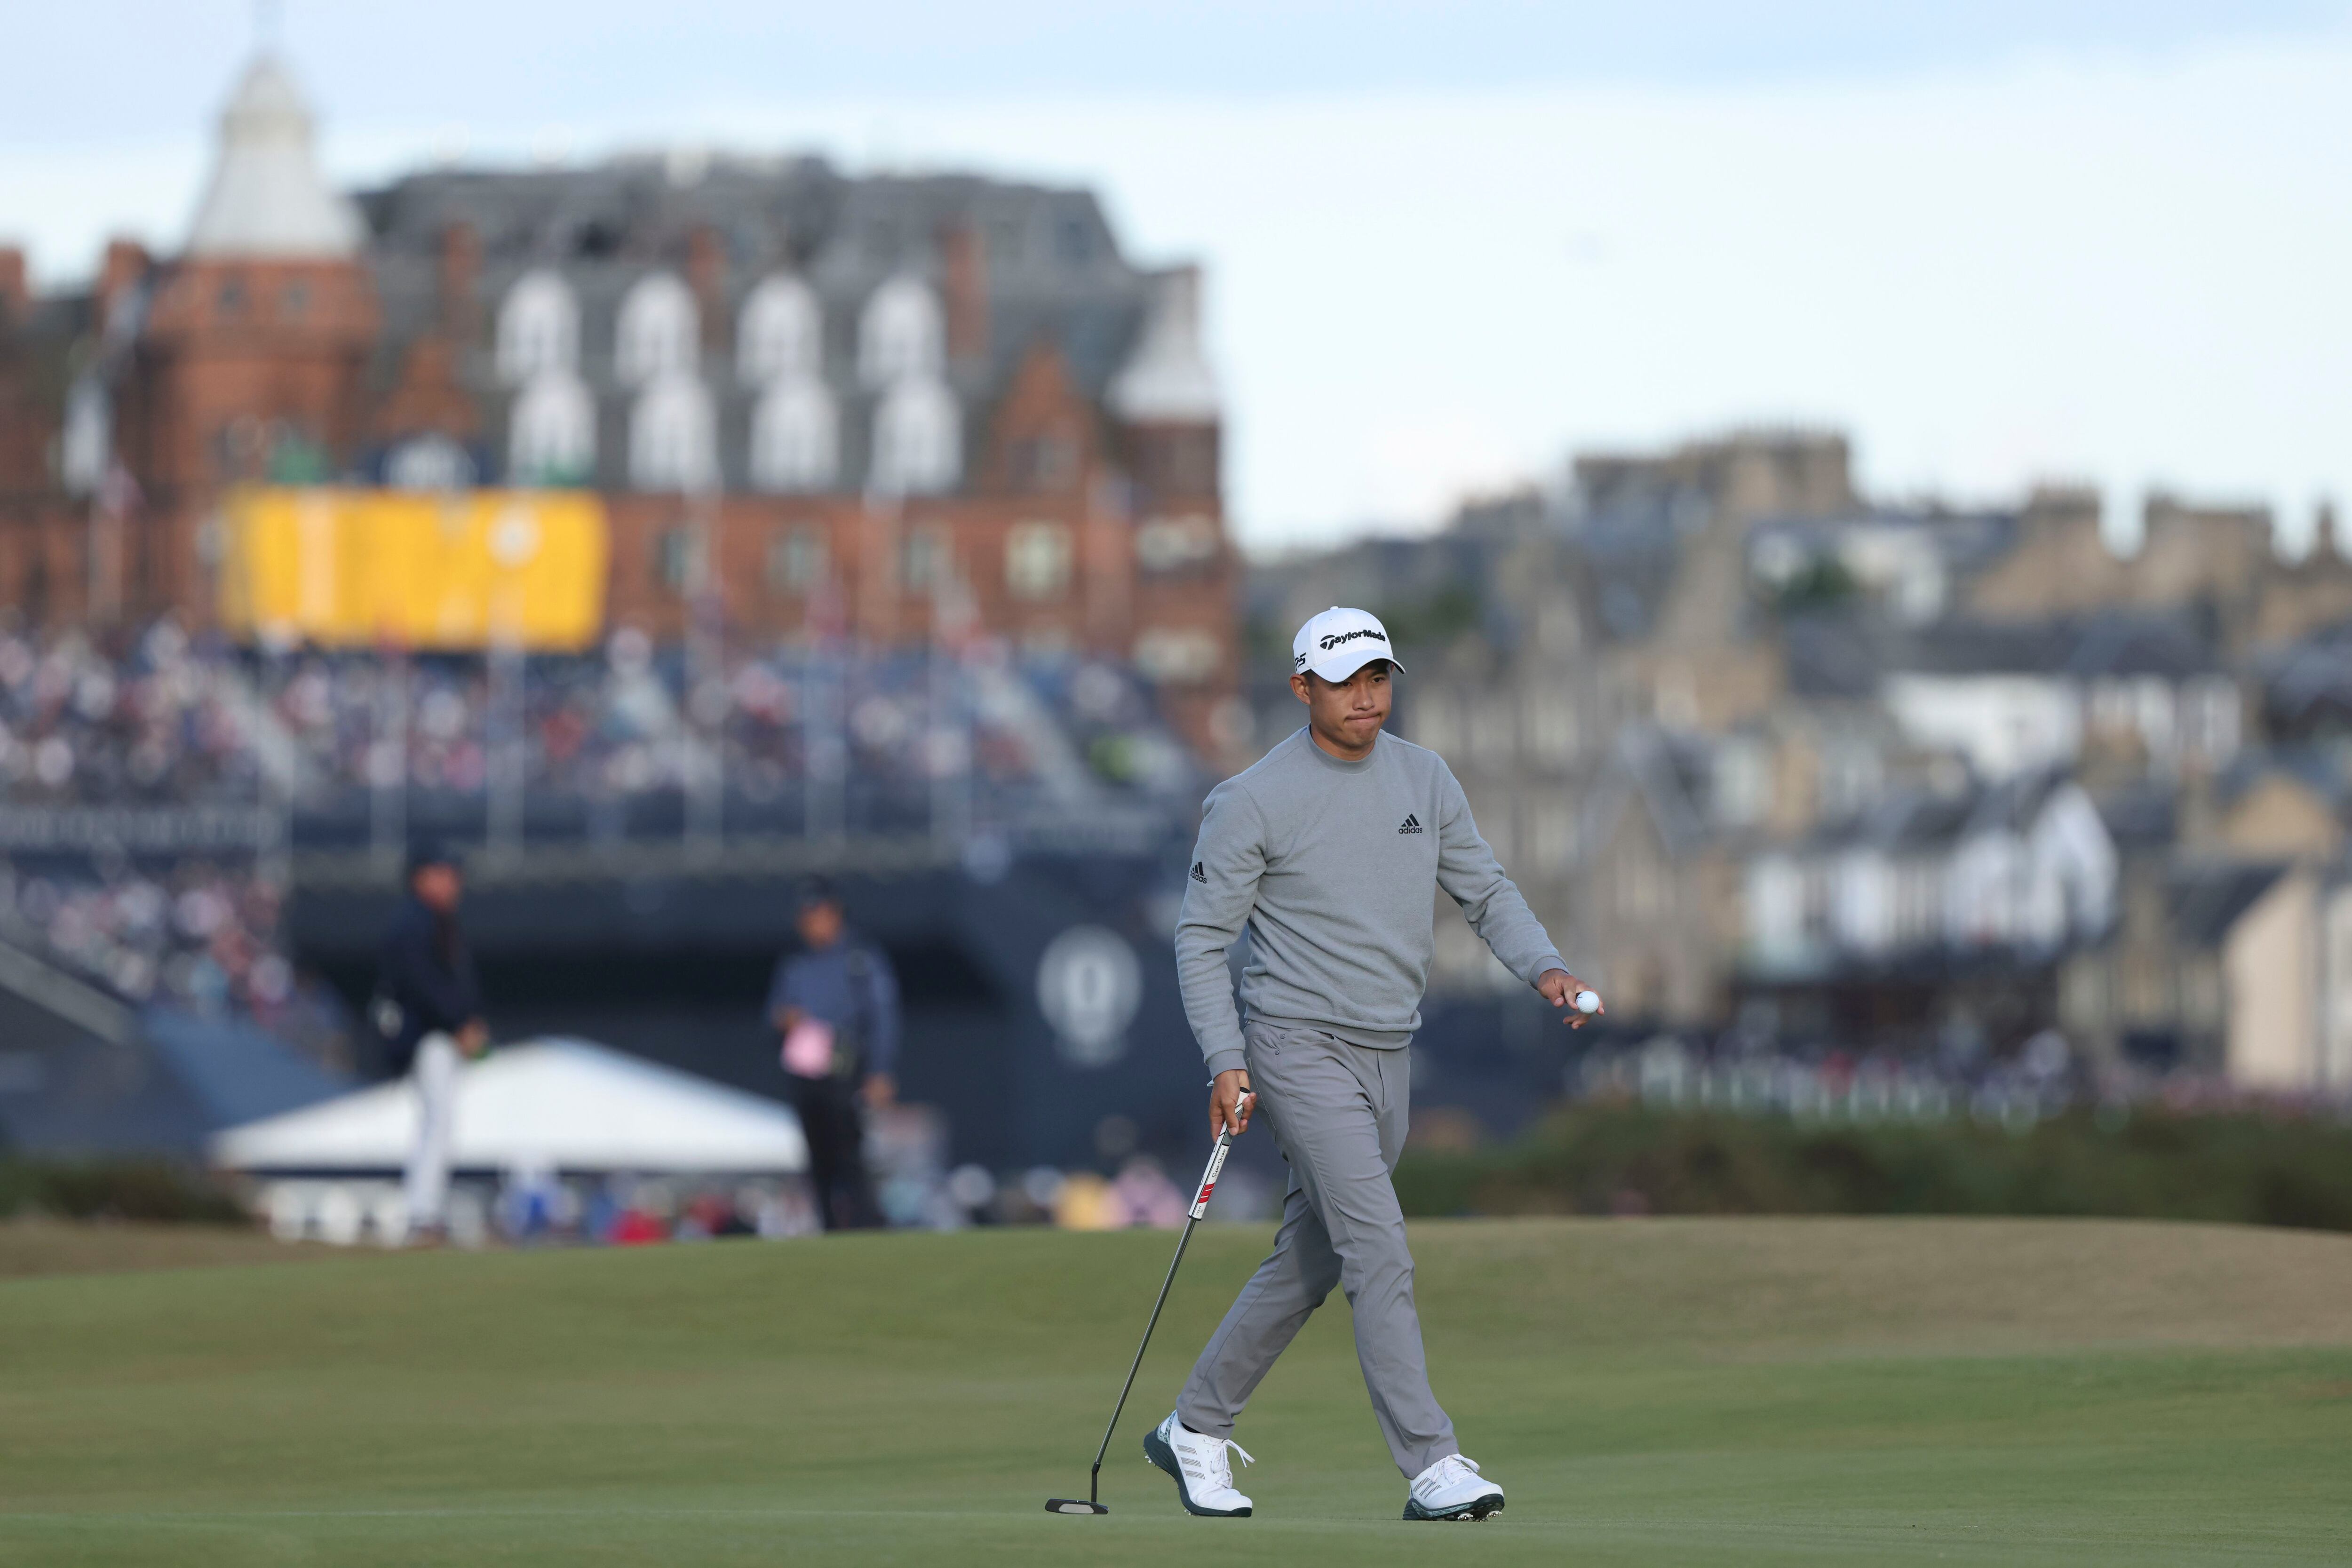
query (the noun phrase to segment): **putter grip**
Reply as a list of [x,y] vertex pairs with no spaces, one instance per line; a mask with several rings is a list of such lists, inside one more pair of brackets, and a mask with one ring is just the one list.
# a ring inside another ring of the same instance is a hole
[[[1203,1216],[1230,1150],[1234,1134],[1229,1127],[1220,1131],[1202,1179],[1189,1212],[1189,1218],[1197,1221]],[[1240,1099],[1244,1101],[1254,1099],[1254,1095],[1244,1094]]]

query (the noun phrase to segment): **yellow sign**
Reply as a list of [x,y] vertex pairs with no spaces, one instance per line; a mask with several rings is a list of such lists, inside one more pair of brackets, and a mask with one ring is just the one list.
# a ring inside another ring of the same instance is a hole
[[575,650],[592,645],[603,628],[608,543],[604,507],[594,495],[577,491],[473,490],[442,494],[373,489],[268,488],[241,491],[228,504],[219,609],[231,634],[346,647],[390,644],[424,648],[472,649],[509,642],[530,649]]

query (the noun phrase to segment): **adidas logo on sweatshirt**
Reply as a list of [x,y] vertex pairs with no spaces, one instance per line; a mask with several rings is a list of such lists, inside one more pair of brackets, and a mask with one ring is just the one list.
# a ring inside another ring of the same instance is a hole
[[1423,833],[1423,829],[1414,814],[1409,814],[1398,830],[1399,834],[1403,835]]

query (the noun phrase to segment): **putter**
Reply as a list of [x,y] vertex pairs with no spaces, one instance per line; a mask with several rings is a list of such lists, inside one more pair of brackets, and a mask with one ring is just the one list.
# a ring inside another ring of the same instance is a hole
[[[1220,1131],[1151,1314],[1094,1460],[1087,1500],[1051,1498],[1045,1504],[1046,1511],[1061,1514],[1104,1515],[1111,1510],[1098,1500],[1099,1475],[1110,1441],[1195,1226],[1203,1216],[1232,1144],[1233,1133],[1230,1124]],[[1254,1093],[1245,1092],[1237,1104],[1254,1100]]]

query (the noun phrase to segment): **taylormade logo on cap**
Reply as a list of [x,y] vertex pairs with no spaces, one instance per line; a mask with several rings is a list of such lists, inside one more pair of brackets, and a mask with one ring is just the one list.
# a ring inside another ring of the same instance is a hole
[[1334,606],[1308,620],[1294,638],[1294,673],[1311,671],[1328,681],[1344,681],[1373,659],[1386,659],[1400,672],[1386,630],[1376,617],[1360,609]]

